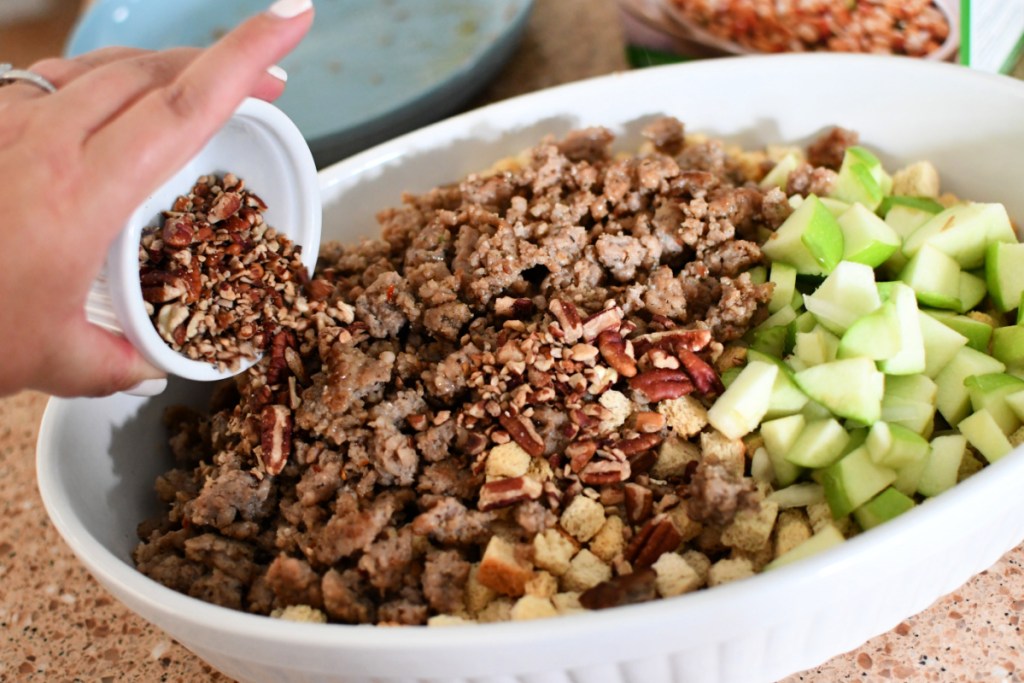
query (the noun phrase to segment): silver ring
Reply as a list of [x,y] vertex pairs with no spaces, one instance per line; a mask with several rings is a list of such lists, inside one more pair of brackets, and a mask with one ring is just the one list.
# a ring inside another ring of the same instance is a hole
[[6,63],[0,65],[0,86],[19,82],[23,82],[32,84],[51,94],[56,92],[56,87],[48,80],[42,76],[34,72],[27,70],[14,68],[12,64]]

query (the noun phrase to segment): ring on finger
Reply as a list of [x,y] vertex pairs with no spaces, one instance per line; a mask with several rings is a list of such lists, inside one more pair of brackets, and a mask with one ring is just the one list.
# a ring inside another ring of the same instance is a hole
[[0,65],[0,87],[7,85],[18,83],[25,83],[33,85],[43,90],[47,93],[52,93],[56,92],[56,87],[47,79],[41,75],[30,70],[14,68],[12,64],[6,63]]

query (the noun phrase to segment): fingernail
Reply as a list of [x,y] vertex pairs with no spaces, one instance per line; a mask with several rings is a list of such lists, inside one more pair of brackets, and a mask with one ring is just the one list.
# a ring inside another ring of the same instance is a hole
[[272,65],[266,69],[268,74],[277,79],[283,82],[288,82],[288,75],[286,71],[281,67],[277,65]]
[[313,5],[312,0],[278,0],[269,7],[268,12],[273,15],[285,19],[297,16],[311,9]]
[[163,392],[167,386],[167,379],[163,378],[159,379],[150,379],[144,380],[123,392],[130,395],[143,397],[156,396]]

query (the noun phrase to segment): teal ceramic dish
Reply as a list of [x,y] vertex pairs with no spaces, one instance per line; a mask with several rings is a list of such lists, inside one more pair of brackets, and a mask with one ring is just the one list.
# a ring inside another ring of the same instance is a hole
[[[499,70],[516,48],[533,5],[532,0],[321,0],[316,3],[317,19],[307,39],[280,64],[289,74],[288,88],[277,104],[297,124],[311,148],[318,165],[323,166],[382,141],[451,114],[466,104]],[[154,49],[207,45],[245,18],[266,8],[268,0],[97,0],[77,24],[64,51],[70,56],[108,45],[126,45]]]

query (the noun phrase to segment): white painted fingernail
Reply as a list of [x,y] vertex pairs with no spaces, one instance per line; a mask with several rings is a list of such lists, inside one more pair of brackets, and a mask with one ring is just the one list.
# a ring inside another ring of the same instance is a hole
[[163,392],[167,386],[167,379],[147,379],[128,389],[123,392],[130,395],[143,397],[156,396]]
[[278,17],[287,19],[297,16],[311,9],[313,6],[312,0],[278,0],[272,4],[268,10],[269,13]]
[[288,78],[288,74],[283,68],[278,65],[272,65],[266,69],[268,74],[277,79],[283,82],[287,82]]

